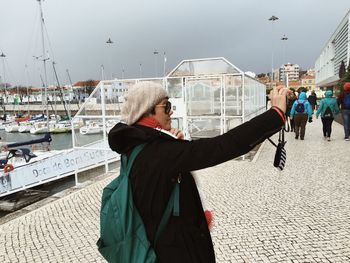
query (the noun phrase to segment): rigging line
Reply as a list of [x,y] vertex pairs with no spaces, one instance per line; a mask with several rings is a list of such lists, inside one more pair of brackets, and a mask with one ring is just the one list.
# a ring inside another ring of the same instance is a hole
[[[6,78],[6,82],[10,84],[10,81],[8,80],[14,81],[15,79],[13,73],[13,72],[7,59],[4,61],[5,65],[5,73],[7,77]],[[6,68],[7,70],[7,75],[6,72]]]
[[[28,66],[29,62],[27,61],[31,60],[33,55],[37,55],[35,52],[34,48],[35,46],[36,48],[38,39],[39,39],[38,34],[38,29],[40,28],[39,23],[39,18],[38,20],[39,15],[39,11],[40,10],[36,9],[35,19],[34,22],[29,39],[27,43],[29,43],[28,47],[27,45],[27,50],[25,60],[25,64],[27,64]],[[35,40],[36,42],[34,42]]]
[[43,20],[43,24],[44,30],[46,34],[47,39],[49,47],[49,49],[50,53],[49,54],[51,53],[52,57],[52,59],[51,57],[52,61],[55,61],[55,58],[53,50],[50,39],[48,33],[46,26],[46,25]]
[[30,102],[29,87],[29,82],[28,65],[25,65],[24,72],[26,84],[26,89],[27,105],[27,112],[29,116],[30,114]]

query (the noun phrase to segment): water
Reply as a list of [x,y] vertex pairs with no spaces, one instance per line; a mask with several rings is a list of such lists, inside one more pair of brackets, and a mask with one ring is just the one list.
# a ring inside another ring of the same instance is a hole
[[[8,133],[2,129],[0,132],[1,142],[6,143],[22,142],[32,140],[43,138],[45,134],[35,135],[28,133]],[[72,148],[73,143],[72,142],[72,133],[62,133],[60,134],[51,134],[52,140],[50,144],[50,149],[55,150],[59,150],[68,149]],[[101,134],[82,135],[77,131],[75,134],[76,141],[76,145],[81,146],[90,143],[94,141],[101,140],[104,136]]]

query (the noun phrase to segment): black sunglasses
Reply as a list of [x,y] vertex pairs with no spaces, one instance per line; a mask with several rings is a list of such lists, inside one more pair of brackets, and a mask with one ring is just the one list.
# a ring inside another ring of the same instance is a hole
[[169,114],[172,108],[172,105],[170,101],[167,101],[166,104],[159,104],[154,106],[157,107],[164,107],[164,109],[166,114]]

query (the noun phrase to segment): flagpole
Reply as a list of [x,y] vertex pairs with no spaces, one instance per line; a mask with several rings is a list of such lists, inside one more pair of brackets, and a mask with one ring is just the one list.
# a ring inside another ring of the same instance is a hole
[[165,77],[166,71],[166,60],[167,62],[166,52],[164,52],[163,57],[164,55],[163,66],[163,77]]

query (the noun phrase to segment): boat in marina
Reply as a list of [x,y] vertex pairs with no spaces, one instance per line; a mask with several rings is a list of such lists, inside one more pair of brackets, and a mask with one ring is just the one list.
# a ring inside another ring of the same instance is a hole
[[18,130],[19,133],[26,133],[30,132],[31,127],[32,129],[32,124],[29,122],[24,122],[20,123]]
[[0,130],[5,130],[6,127],[11,124],[15,122],[15,117],[11,115],[5,114],[4,115],[4,116],[0,118]]
[[100,124],[96,122],[91,122],[84,126],[79,129],[80,134],[84,135],[97,134],[104,132]]
[[106,129],[107,135],[113,127],[120,121],[120,118],[116,119],[108,120],[106,122]]
[[53,128],[56,123],[56,121],[48,121],[50,122],[44,121],[40,121],[42,122],[37,122],[33,123],[31,129],[30,128],[30,133],[35,135],[36,134],[42,134],[50,132],[50,129]]
[[72,125],[70,121],[61,121],[59,122],[52,125],[54,126],[50,127],[50,133],[56,134],[61,133],[67,133],[71,132],[72,128]]
[[32,117],[29,115],[27,115],[23,117],[19,117],[15,118],[15,122],[19,123],[20,122],[24,122],[30,119]]
[[34,116],[29,119],[26,121],[19,124],[18,132],[21,133],[25,133],[30,132],[31,128],[32,128],[34,123],[37,122],[42,122],[46,121],[46,116],[44,114],[40,114],[35,116]]
[[8,124],[5,126],[5,131],[8,133],[18,132],[19,128],[19,124],[17,122],[13,122]]

